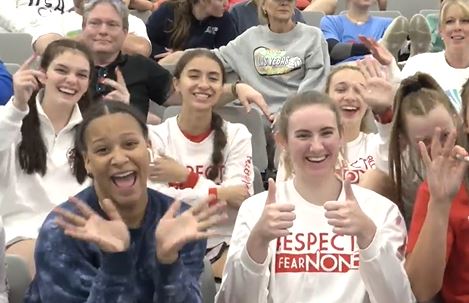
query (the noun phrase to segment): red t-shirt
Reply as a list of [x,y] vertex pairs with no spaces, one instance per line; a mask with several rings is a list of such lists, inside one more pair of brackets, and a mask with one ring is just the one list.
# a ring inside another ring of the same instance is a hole
[[[451,204],[447,238],[447,260],[441,293],[445,303],[469,303],[469,196],[463,185]],[[407,254],[411,253],[417,240],[426,216],[429,200],[429,192],[427,183],[425,181],[418,190],[411,223],[408,239]]]

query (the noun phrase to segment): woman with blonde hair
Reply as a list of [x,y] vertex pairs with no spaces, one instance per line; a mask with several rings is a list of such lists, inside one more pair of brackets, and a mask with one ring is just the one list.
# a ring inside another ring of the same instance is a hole
[[464,83],[469,77],[469,38],[469,22],[466,21],[469,19],[469,0],[446,0],[442,2],[439,17],[439,31],[445,46],[445,50],[434,53],[425,53],[414,56],[409,59],[402,70],[401,77],[406,78],[413,75],[417,72],[426,73],[433,77],[449,97],[456,110],[460,110],[461,106],[460,92]]

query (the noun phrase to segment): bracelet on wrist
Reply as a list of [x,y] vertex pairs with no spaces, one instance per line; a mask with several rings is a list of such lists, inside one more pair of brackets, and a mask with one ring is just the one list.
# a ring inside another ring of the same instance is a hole
[[237,81],[231,84],[231,91],[232,95],[236,98],[234,99],[238,99],[238,94],[236,88],[237,84],[241,83],[242,82],[238,79]]

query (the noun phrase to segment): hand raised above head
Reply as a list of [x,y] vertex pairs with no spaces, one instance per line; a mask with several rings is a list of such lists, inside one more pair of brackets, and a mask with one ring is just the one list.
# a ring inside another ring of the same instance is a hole
[[24,62],[21,66],[13,76],[14,96],[13,104],[20,110],[27,110],[27,104],[33,93],[38,90],[45,81],[46,77],[45,73],[39,70],[35,70],[31,68],[32,63],[36,60],[37,56],[34,54]]
[[363,212],[358,203],[353,191],[350,179],[346,178],[343,183],[345,195],[345,201],[327,201],[324,205],[325,210],[326,208],[325,216],[328,220],[328,222],[333,228],[333,232],[340,235],[356,236],[358,245],[362,249],[368,247],[374,237],[376,231],[376,227],[372,220]]
[[113,203],[110,199],[104,199],[101,204],[104,211],[110,219],[108,220],[103,218],[93,210],[84,202],[75,197],[70,197],[69,201],[75,205],[80,214],[76,214],[58,207],[54,210],[57,214],[56,224],[63,229],[65,234],[76,239],[86,241],[95,244],[104,252],[112,253],[125,251],[129,248],[130,237],[127,225],[123,221],[121,217]]
[[175,200],[158,223],[155,231],[156,245],[156,256],[159,261],[164,264],[169,264],[173,263],[177,260],[179,252],[185,244],[194,241],[208,238],[216,234],[209,229],[228,218],[225,211],[226,203],[219,202],[209,208],[209,203],[215,198],[211,195],[196,202],[196,204],[189,209],[178,215],[179,210],[181,206],[181,201]]

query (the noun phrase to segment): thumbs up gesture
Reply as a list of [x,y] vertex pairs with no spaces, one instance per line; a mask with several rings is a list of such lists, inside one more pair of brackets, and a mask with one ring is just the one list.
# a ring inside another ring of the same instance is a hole
[[276,188],[274,180],[269,178],[269,184],[268,193],[263,212],[260,218],[254,227],[251,233],[252,236],[257,238],[261,242],[267,244],[272,240],[289,234],[288,228],[292,227],[296,216],[294,212],[295,207],[293,204],[285,203],[276,203]]
[[345,201],[327,201],[324,205],[325,210],[326,208],[325,216],[328,220],[328,224],[333,225],[333,232],[340,235],[356,236],[358,246],[363,249],[369,246],[374,237],[376,231],[376,227],[372,220],[362,211],[355,197],[352,189],[350,180],[347,177],[343,184],[345,193]]

